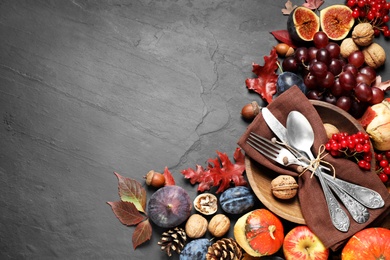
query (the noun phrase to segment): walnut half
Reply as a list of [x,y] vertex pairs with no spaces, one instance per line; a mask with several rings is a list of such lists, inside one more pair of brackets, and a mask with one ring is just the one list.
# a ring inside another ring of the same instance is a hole
[[194,208],[199,212],[205,215],[209,215],[213,214],[217,211],[218,207],[217,202],[217,197],[214,195],[210,193],[202,193],[195,198],[194,203]]

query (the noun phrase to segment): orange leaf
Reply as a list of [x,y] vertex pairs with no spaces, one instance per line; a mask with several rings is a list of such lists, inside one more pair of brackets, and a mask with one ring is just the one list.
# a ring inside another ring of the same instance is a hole
[[150,239],[152,235],[152,227],[149,221],[149,219],[146,219],[138,224],[136,227],[132,237],[132,241],[134,250],[140,245],[149,240],[151,240]]

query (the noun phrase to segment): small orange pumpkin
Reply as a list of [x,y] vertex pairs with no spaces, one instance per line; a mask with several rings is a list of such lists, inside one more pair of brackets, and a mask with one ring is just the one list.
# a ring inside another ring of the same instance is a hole
[[234,227],[234,236],[237,242],[244,250],[248,254],[252,256],[262,256],[274,254],[281,248],[284,238],[284,230],[281,221],[273,213],[266,209],[257,209],[247,213],[238,219]]
[[390,259],[390,230],[385,228],[375,227],[371,228],[367,228],[360,231],[350,238],[347,243],[342,250],[342,260],[354,260],[358,259],[371,260],[381,260]]

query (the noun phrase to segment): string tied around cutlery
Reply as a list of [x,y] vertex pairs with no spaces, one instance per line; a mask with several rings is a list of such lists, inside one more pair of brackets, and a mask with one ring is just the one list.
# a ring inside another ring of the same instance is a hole
[[[279,141],[275,138],[272,138],[271,141],[280,144],[284,146],[294,154],[296,155],[298,160],[305,161],[307,164],[307,166],[299,166],[298,168],[298,172],[300,172],[299,177],[304,174],[308,170],[312,172],[310,178],[312,178],[315,172],[321,164],[325,164],[331,167],[333,174],[333,178],[336,178],[336,171],[333,165],[330,163],[324,160],[324,159],[328,154],[326,151],[325,146],[324,144],[320,145],[319,149],[318,150],[317,157],[312,160],[311,160],[304,156],[298,151],[286,143],[284,142]],[[287,157],[286,160],[288,160]]]

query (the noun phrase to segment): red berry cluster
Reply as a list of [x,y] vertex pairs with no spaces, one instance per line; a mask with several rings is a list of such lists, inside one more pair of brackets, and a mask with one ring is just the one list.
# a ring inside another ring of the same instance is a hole
[[377,152],[375,153],[376,165],[376,171],[379,177],[383,183],[387,183],[389,181],[390,177],[390,149],[389,151],[381,152]]
[[359,132],[355,134],[350,135],[344,132],[340,132],[332,135],[332,136],[325,145],[325,149],[334,157],[355,158],[359,167],[365,170],[370,170],[372,157],[370,139],[367,133]]
[[351,8],[352,12],[352,16],[362,22],[367,22],[371,23],[374,28],[375,36],[379,36],[381,31],[385,37],[390,37],[390,32],[389,28],[386,24],[390,19],[389,13],[390,7],[390,3],[385,0],[347,0],[346,5]]

